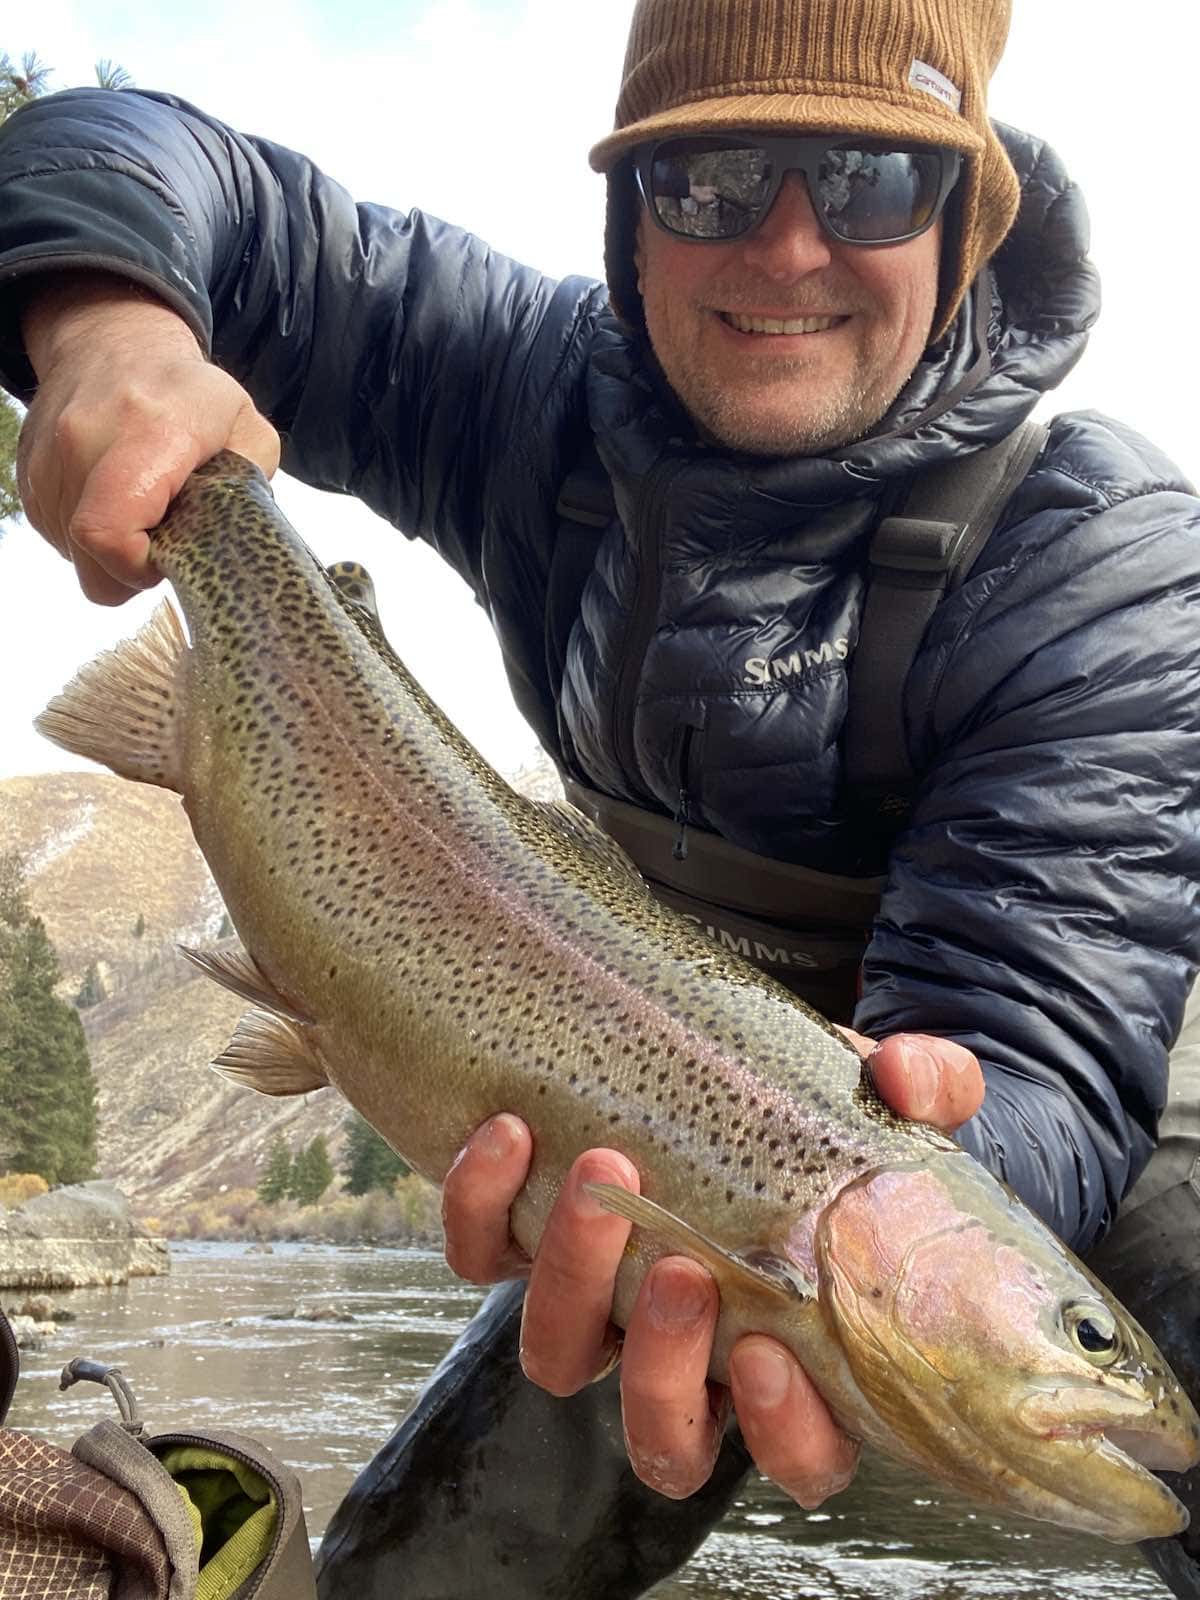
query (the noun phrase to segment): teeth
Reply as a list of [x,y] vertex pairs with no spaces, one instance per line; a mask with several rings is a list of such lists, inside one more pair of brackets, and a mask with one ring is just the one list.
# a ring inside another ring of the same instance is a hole
[[745,333],[791,335],[819,333],[831,329],[843,319],[836,317],[811,317],[789,320],[748,316],[734,313],[722,313],[724,319],[737,330]]

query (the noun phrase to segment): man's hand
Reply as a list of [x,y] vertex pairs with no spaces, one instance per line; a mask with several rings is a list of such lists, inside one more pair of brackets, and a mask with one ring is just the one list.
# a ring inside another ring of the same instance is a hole
[[118,604],[159,580],[149,562],[148,530],[155,527],[191,471],[223,448],[236,450],[273,475],[279,460],[279,437],[235,380],[208,363],[187,324],[164,303],[104,274],[73,274],[53,278],[29,298],[21,328],[39,386],[23,427],[18,454],[18,484],[29,521],[74,565],[84,594],[101,604]]
[[[637,1193],[639,1176],[629,1160],[613,1150],[589,1150],[576,1160],[553,1210],[531,1265],[508,1236],[508,1210],[526,1180],[532,1146],[528,1129],[518,1118],[504,1113],[477,1131],[446,1178],[443,1193],[447,1261],[459,1275],[479,1284],[529,1274],[520,1357],[530,1379],[558,1396],[572,1394],[609,1368],[620,1350],[625,1438],[634,1471],[645,1483],[671,1498],[684,1498],[702,1486],[714,1468],[731,1395],[706,1378],[719,1305],[715,1284],[703,1266],[682,1256],[662,1259],[648,1272],[622,1340],[609,1321],[613,1285],[631,1225],[598,1207],[584,1191],[589,1182],[617,1183]],[[839,1428],[792,1353],[770,1337],[751,1334],[738,1341],[731,1355],[731,1394],[745,1441],[759,1469],[809,1509],[850,1483],[859,1449]],[[869,1062],[880,1095],[901,1115],[952,1131],[976,1113],[983,1101],[983,1076],[973,1055],[953,1042],[902,1034],[877,1044],[846,1029],[842,1030]]]

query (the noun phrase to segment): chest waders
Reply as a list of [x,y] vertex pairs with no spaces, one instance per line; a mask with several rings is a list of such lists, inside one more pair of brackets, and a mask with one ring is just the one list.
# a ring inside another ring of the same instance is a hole
[[[330,1523],[316,1560],[321,1600],[466,1600],[633,1600],[687,1560],[730,1505],[751,1462],[732,1427],[708,1485],[685,1501],[667,1501],[634,1478],[624,1449],[617,1372],[568,1399],[553,1398],[524,1379],[518,1357],[523,1283],[499,1286],[437,1370],[401,1426],[357,1480]],[[901,706],[907,674],[935,608],[967,576],[1011,495],[1029,471],[1045,440],[1045,427],[1028,423],[991,450],[938,467],[915,482],[899,513],[883,519],[869,546],[867,595],[852,670],[844,746],[846,784],[867,829],[890,840],[902,828],[918,778],[908,757]],[[612,798],[565,774],[566,796],[624,847],[656,896],[698,924],[721,948],[746,956],[834,1021],[849,1022],[857,998],[859,973],[885,880],[833,875],[761,857],[688,823],[685,804],[673,820]],[[560,683],[568,638],[599,538],[615,516],[607,478],[597,460],[588,458],[568,478],[559,500],[562,521],[547,605],[547,655],[553,681]],[[1171,1255],[1160,1241],[1155,1260],[1189,1259],[1188,1292],[1194,1320],[1200,1191],[1169,1187]],[[1163,1329],[1183,1308],[1155,1320],[1134,1282],[1127,1296],[1186,1383],[1200,1393],[1200,1376]],[[1143,1268],[1147,1226],[1163,1232],[1162,1201],[1145,1207],[1134,1253],[1117,1243],[1119,1260]],[[1160,1542],[1159,1571],[1192,1565],[1175,1540]],[[1200,1001],[1189,1093],[1194,1107],[1200,1094]],[[1180,1224],[1182,1190],[1195,1201]],[[1200,1600],[1200,1586],[1175,1591]],[[1178,1281],[1178,1266],[1155,1279]]]

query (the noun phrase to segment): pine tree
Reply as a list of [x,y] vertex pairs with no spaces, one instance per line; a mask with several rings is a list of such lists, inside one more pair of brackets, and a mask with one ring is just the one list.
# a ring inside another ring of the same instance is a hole
[[351,1111],[346,1121],[347,1142],[344,1154],[342,1170],[347,1192],[359,1197],[374,1189],[389,1191],[397,1179],[408,1175],[410,1168],[391,1148],[383,1138],[356,1112]]
[[293,1178],[293,1157],[289,1146],[282,1134],[277,1134],[269,1150],[266,1165],[257,1185],[257,1196],[263,1204],[275,1204],[290,1194]]
[[[51,69],[33,53],[27,53],[18,62],[0,50],[0,125],[11,115],[48,90]],[[0,392],[0,524],[21,514],[21,505],[17,490],[15,464],[22,412]],[[114,89],[131,86],[132,80],[125,70],[106,59],[96,63],[96,82],[101,88]]]
[[327,1142],[324,1135],[317,1134],[295,1160],[290,1189],[291,1196],[301,1205],[315,1205],[326,1191],[335,1175],[329,1156]]
[[104,987],[100,977],[98,964],[93,962],[88,967],[74,1001],[77,1010],[85,1010],[99,1003],[104,997]]
[[96,1147],[96,1091],[82,1026],[73,1007],[59,999],[54,991],[61,975],[58,959],[40,918],[33,916],[24,894],[20,859],[12,855],[0,858],[0,1159],[9,1169],[39,1174],[50,1184],[79,1182],[94,1174]]

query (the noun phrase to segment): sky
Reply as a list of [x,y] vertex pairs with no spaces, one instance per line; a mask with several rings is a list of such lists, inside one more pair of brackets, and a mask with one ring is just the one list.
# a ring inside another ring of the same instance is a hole
[[[632,0],[320,0],[209,0],[192,8],[96,0],[4,0],[0,47],[16,57],[31,49],[54,69],[54,88],[89,82],[100,57],[120,62],[141,87],[170,90],[238,128],[302,150],[361,200],[426,210],[476,231],[495,248],[552,274],[602,274],[604,183],[587,167],[587,149],[610,129]],[[1200,177],[1190,171],[1200,15],[1173,0],[1014,0],[1013,34],[990,95],[992,114],[1051,141],[1087,196],[1093,221],[1093,254],[1105,283],[1105,311],[1085,359],[1044,409],[1102,409],[1149,435],[1195,479],[1200,476],[1196,393]],[[430,553],[352,502],[279,477],[275,491],[290,519],[323,560],[359,559],[373,570],[387,633],[416,676],[490,760],[508,774],[535,758],[536,742],[512,706],[491,632],[461,581]],[[0,537],[0,778],[82,765],[33,733],[31,720],[78,666],[140,625],[162,590],[113,612],[82,600],[69,567],[20,522]]]

